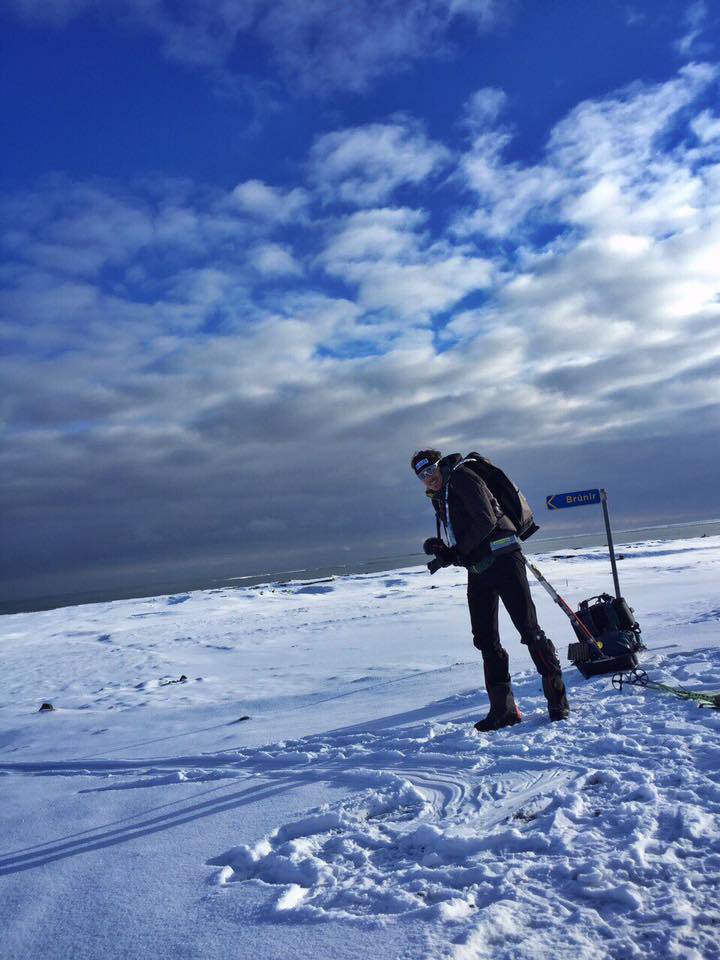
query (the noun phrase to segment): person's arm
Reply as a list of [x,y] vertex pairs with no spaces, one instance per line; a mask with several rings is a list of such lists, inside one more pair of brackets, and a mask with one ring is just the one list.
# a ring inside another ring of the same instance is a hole
[[[483,481],[470,471],[460,468],[455,471],[450,480],[450,507],[453,529],[457,542],[457,552],[460,557],[470,557],[493,534],[499,522],[487,488]],[[466,516],[471,521],[459,523],[459,530],[452,516],[454,496],[458,499]]]

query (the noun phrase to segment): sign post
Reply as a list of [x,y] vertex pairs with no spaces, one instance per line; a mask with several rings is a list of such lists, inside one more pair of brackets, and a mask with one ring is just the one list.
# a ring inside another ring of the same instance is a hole
[[621,596],[614,547],[609,518],[607,503],[607,494],[604,488],[600,492],[605,526],[606,530],[612,570],[616,598],[620,600]]
[[607,503],[607,494],[605,489],[592,489],[551,495],[546,497],[546,505],[549,510],[556,510],[601,503],[602,507],[612,570],[613,579],[616,597],[621,598],[614,546],[610,524]]

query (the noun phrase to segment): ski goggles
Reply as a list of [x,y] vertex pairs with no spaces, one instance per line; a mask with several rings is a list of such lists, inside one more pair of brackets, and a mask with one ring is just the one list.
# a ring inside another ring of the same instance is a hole
[[440,460],[432,463],[426,459],[422,459],[415,466],[416,475],[420,480],[425,481],[434,475],[437,470]]

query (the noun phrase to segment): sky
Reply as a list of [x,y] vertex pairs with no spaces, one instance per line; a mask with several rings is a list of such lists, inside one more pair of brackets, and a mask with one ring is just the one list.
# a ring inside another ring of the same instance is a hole
[[2,561],[6,597],[27,597],[165,577],[230,576],[406,553],[433,532],[432,516],[408,464],[414,450],[479,451],[504,467],[528,494],[546,535],[602,526],[596,510],[546,513],[547,494],[604,485],[617,526],[720,516],[720,3],[709,0],[346,0],[8,0],[0,13],[0,378]]

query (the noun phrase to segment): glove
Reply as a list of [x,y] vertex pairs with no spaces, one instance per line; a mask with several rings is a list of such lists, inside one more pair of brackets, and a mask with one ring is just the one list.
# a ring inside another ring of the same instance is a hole
[[452,565],[459,565],[459,561],[455,547],[449,547],[440,540],[436,538],[431,538],[434,544],[435,559],[428,563],[427,567],[430,573],[433,574],[442,568]]
[[444,552],[448,548],[442,539],[438,537],[432,537],[425,540],[423,544],[423,550],[426,555],[431,555],[438,556]]
[[456,549],[454,546],[447,546],[443,544],[443,548],[436,556],[441,562],[443,566],[459,565],[459,561]]

